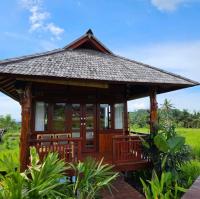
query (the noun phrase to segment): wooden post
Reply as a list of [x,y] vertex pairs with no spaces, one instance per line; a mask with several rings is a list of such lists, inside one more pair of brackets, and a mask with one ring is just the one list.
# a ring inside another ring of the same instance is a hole
[[157,110],[158,108],[156,96],[157,92],[156,94],[156,88],[151,88],[150,91],[150,133],[156,133],[157,129],[158,119],[158,114]]
[[20,171],[22,172],[26,169],[28,164],[29,164],[29,138],[31,131],[31,112],[32,100],[31,85],[29,84],[28,83],[25,87],[24,91],[21,96],[21,110],[22,124],[21,128],[20,147]]

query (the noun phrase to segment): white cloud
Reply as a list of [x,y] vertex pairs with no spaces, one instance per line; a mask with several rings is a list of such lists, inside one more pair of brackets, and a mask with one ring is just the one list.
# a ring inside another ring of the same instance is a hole
[[30,30],[33,31],[34,31],[40,28],[42,28],[46,25],[44,23],[46,19],[48,19],[50,17],[50,13],[46,12],[44,12],[40,11],[40,7],[38,6],[33,6],[31,7],[30,7],[29,11],[31,12],[31,16],[29,18],[30,24],[31,22],[31,26]]
[[136,48],[128,48],[125,50],[117,53],[133,59],[139,61],[158,67],[169,71],[174,72],[192,79],[198,81],[200,81],[200,61],[199,57],[200,47],[200,39],[195,41],[181,42],[177,42],[157,43],[149,45],[134,47]]
[[133,100],[128,102],[128,111],[131,111],[129,112],[134,111],[140,109],[148,109],[149,107],[149,99],[147,98],[143,98],[141,99]]
[[[200,40],[195,40],[197,41],[162,43],[157,43],[157,44],[141,46],[133,48],[127,48],[126,50],[116,53],[135,60],[160,68],[167,70],[200,82],[200,61],[199,57],[200,47]],[[200,97],[199,87],[197,88],[184,89],[179,91],[167,93],[166,94],[158,95],[158,100],[159,104],[162,104],[165,98],[171,99],[172,103],[178,108],[182,109],[185,108],[191,111],[196,110],[200,110],[200,105],[199,101]],[[134,110],[139,108],[148,107],[149,99],[141,99],[140,101],[134,100],[129,103],[129,111]]]
[[65,30],[61,28],[52,23],[50,23],[46,26],[47,30],[49,30],[58,40],[60,37],[60,36],[64,31]]
[[162,11],[172,11],[176,10],[179,6],[192,3],[195,2],[200,2],[199,0],[151,0],[151,3],[158,9]]
[[39,30],[46,31],[50,32],[56,39],[60,39],[60,36],[64,33],[64,29],[63,29],[56,25],[52,22],[49,22],[48,19],[50,19],[51,15],[49,12],[45,11],[42,5],[43,5],[43,0],[20,0],[20,2],[23,8],[24,8],[30,12],[29,20],[30,24],[30,30],[31,32]]

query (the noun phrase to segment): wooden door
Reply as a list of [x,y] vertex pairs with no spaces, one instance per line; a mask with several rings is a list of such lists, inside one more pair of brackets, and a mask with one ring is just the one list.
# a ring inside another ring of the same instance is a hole
[[71,123],[71,134],[73,138],[80,137],[82,137],[82,151],[85,152],[95,152],[96,150],[96,105],[94,104],[72,104],[71,107],[72,112]]

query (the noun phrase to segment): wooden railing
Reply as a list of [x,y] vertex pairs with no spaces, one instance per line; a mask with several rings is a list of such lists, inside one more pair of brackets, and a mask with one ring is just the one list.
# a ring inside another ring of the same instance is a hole
[[41,160],[50,152],[57,152],[59,156],[59,158],[63,159],[67,162],[76,162],[82,158],[81,155],[81,138],[73,138],[55,139],[51,138],[53,139],[39,139],[31,140],[30,142],[30,146],[34,146],[36,149],[39,155]]
[[139,136],[132,136],[124,135],[126,136],[121,135],[123,136],[114,136],[113,139],[113,163],[116,164],[132,162],[139,162],[144,160],[148,161],[148,157],[145,156],[142,152],[142,142]]

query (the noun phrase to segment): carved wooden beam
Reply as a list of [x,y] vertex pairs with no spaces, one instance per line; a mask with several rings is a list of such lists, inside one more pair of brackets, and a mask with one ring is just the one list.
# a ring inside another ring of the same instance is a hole
[[22,117],[21,135],[20,140],[20,171],[24,171],[29,163],[29,137],[31,133],[31,115],[32,99],[31,84],[27,84],[23,93],[21,96]]
[[156,96],[157,95],[156,88],[151,88],[150,91],[150,131],[151,133],[155,133],[157,132],[158,118],[158,106]]

